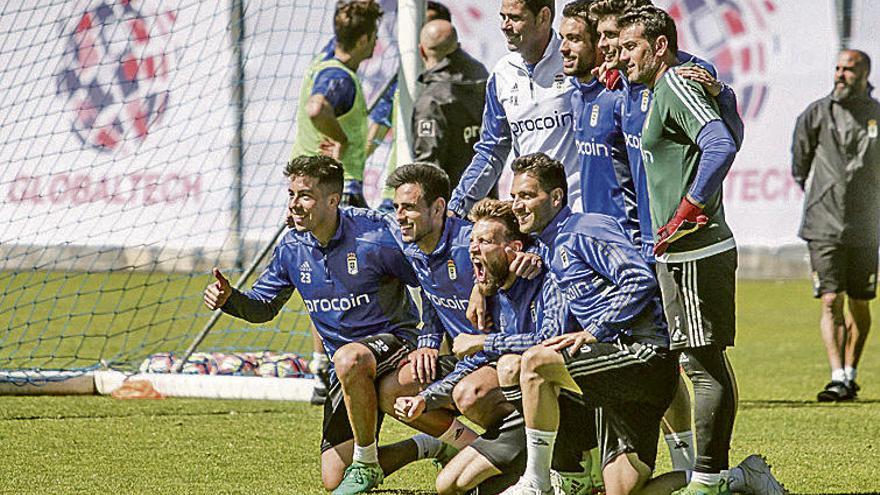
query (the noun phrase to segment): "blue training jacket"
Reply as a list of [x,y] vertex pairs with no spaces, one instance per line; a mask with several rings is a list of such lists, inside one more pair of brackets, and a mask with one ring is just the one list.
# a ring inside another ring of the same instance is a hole
[[568,308],[581,326],[592,334],[601,342],[613,342],[623,338],[668,348],[669,338],[661,304],[657,294],[657,283],[653,272],[639,251],[632,243],[623,227],[615,218],[602,214],[585,213],[571,215],[560,230],[554,246],[555,253],[551,265],[552,273],[565,297]]
[[340,346],[381,333],[391,333],[406,341],[415,342],[418,313],[405,285],[418,286],[416,275],[402,253],[383,216],[372,210],[357,208],[340,208],[338,212],[339,226],[327,246],[321,246],[311,232],[288,231],[276,248],[269,265],[254,284],[251,290],[243,293],[235,290],[222,309],[226,313],[258,324],[274,318],[296,289],[302,297],[307,311],[323,341],[325,349],[331,357]]

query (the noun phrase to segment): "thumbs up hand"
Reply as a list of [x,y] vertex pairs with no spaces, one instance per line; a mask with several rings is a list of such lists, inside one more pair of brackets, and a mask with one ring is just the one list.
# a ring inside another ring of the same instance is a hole
[[216,280],[207,286],[204,292],[204,301],[207,307],[212,310],[216,310],[224,305],[232,293],[232,288],[229,282],[217,267],[214,267],[212,272]]

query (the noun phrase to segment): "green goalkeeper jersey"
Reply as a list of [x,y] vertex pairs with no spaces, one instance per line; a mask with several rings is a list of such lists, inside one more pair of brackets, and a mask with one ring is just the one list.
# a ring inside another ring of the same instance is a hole
[[[655,86],[652,104],[644,124],[641,144],[650,204],[651,219],[655,232],[672,218],[683,197],[687,194],[696,177],[701,153],[696,141],[700,131],[709,122],[721,119],[716,101],[708,95],[700,84],[687,80],[676,74],[673,67],[665,73]],[[670,244],[667,251],[668,257],[659,261],[687,261],[707,256],[734,247],[733,237],[724,217],[721,188],[707,200],[703,211],[709,218],[708,225]],[[694,66],[691,62],[681,66]]]

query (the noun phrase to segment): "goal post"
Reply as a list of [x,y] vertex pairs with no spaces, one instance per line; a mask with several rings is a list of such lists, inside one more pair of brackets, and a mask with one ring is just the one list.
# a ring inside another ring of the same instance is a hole
[[[18,391],[22,385],[50,385],[110,369],[132,374],[153,353],[184,353],[212,315],[201,302],[213,265],[233,275],[243,275],[242,263],[272,243],[284,214],[286,186],[281,170],[289,155],[295,128],[296,100],[306,67],[332,37],[334,2],[243,0],[179,3],[158,1],[54,0],[5,4],[0,9],[0,121],[5,133],[0,138],[0,309],[0,382]],[[216,353],[275,351],[309,353],[308,318],[297,295],[293,297],[278,319],[267,325],[252,325],[230,318],[219,318],[197,350]],[[376,55],[359,70],[368,101],[373,101],[398,68],[396,0],[379,0],[384,12]],[[370,167],[381,168],[388,146],[376,153]]]

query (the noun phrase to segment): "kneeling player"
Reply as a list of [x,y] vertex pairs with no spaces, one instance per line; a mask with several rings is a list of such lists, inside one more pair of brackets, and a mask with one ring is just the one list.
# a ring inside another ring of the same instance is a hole
[[[466,391],[476,386],[498,390],[498,380],[494,367],[495,360],[503,353],[523,351],[546,337],[557,333],[558,298],[554,287],[546,278],[547,269],[535,280],[519,279],[509,266],[515,252],[522,251],[528,238],[520,233],[509,203],[495,200],[484,200],[477,204],[471,214],[474,225],[471,239],[470,252],[478,287],[482,294],[492,297],[493,319],[497,323],[499,332],[488,335],[459,334],[454,341],[453,350],[461,358],[454,371],[415,397],[398,399],[399,416],[408,419],[417,418],[423,411],[439,407],[459,407],[468,402],[468,396],[459,392],[464,383]],[[497,493],[510,484],[523,469],[524,461],[522,418],[509,403],[503,402],[494,407],[495,422],[484,422],[487,431],[450,461],[437,478],[437,489],[442,495],[463,493],[479,485],[481,493]],[[513,475],[513,479],[502,477],[501,473]]]
[[343,188],[343,167],[333,158],[304,156],[292,159],[283,172],[289,179],[288,224],[291,228],[276,248],[269,265],[249,292],[243,293],[233,289],[217,268],[213,269],[217,281],[205,289],[205,301],[208,307],[256,323],[273,319],[295,290],[299,291],[332,361],[330,394],[325,404],[321,448],[323,486],[337,494],[361,493],[381,483],[384,468],[401,465],[393,450],[378,451],[376,441],[382,417],[377,408],[376,381],[395,370],[414,346],[418,320],[416,309],[405,286],[419,283],[383,219],[374,211],[355,208],[338,208]]

